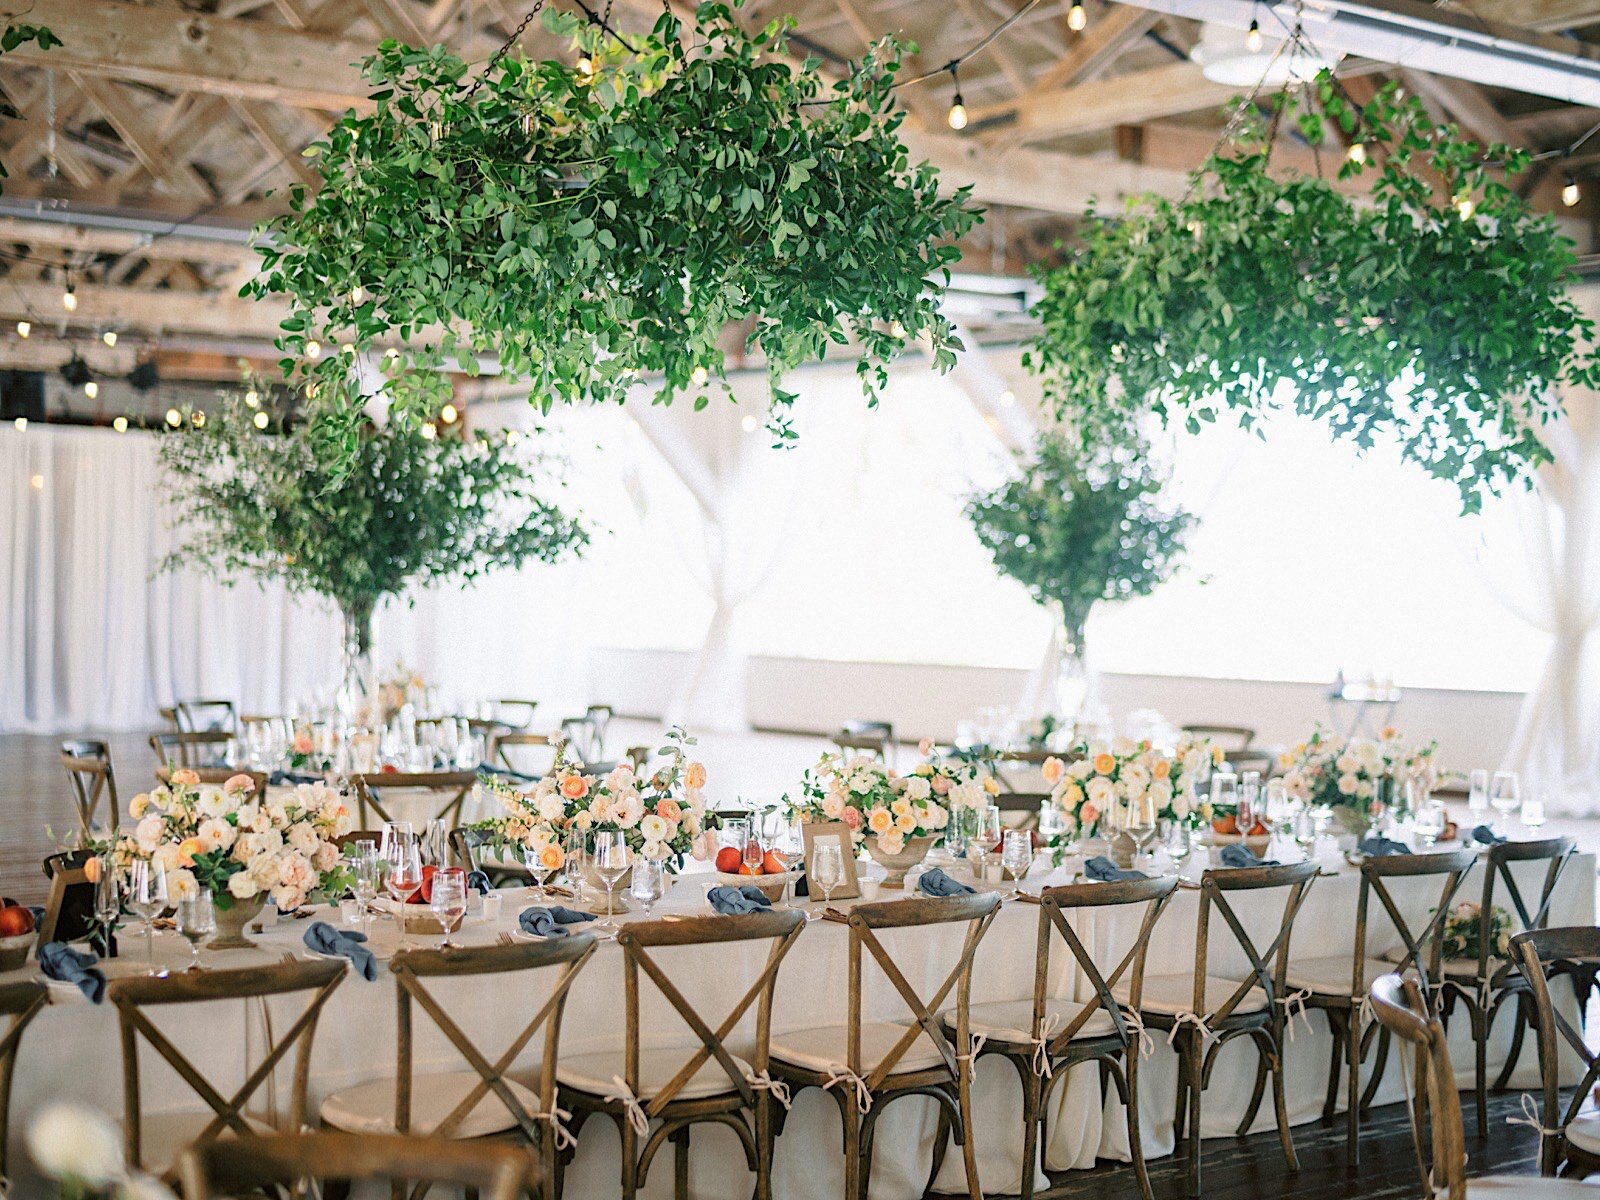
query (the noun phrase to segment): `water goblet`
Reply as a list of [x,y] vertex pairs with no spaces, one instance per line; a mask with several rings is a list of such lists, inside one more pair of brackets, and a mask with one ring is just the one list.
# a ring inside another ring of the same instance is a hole
[[180,935],[190,943],[191,958],[186,970],[200,971],[199,947],[202,940],[215,932],[216,928],[212,895],[209,891],[201,889],[193,896],[178,901],[176,907],[176,928]]
[[977,811],[975,825],[967,844],[967,857],[972,866],[974,876],[981,882],[987,882],[989,864],[992,856],[1001,849],[1002,827],[999,808],[991,805]]
[[1531,832],[1537,833],[1538,829],[1545,823],[1545,808],[1543,800],[1533,795],[1529,795],[1522,800],[1520,808],[1520,822]]
[[356,843],[351,863],[353,877],[351,889],[360,905],[362,932],[370,936],[371,905],[378,895],[382,877],[382,863],[374,843],[369,840],[361,840]]
[[1474,824],[1482,824],[1483,814],[1488,811],[1490,806],[1489,789],[1489,772],[1485,769],[1480,768],[1471,770],[1469,778],[1468,808]]
[[1445,814],[1443,806],[1429,802],[1420,806],[1413,816],[1413,829],[1425,852],[1431,851],[1445,828]]
[[1490,804],[1500,814],[1495,823],[1496,831],[1505,834],[1505,825],[1509,820],[1511,813],[1515,812],[1520,806],[1519,778],[1516,772],[1501,771],[1494,774],[1489,793]]
[[1011,898],[1015,898],[1021,890],[1020,886],[1032,864],[1034,856],[1031,831],[1022,830],[1009,830],[1004,833],[1001,861],[1004,867],[1011,875],[1014,882],[1017,886],[1012,889]]
[[822,892],[824,904],[830,904],[833,891],[842,883],[844,879],[841,848],[836,844],[822,844],[814,846],[808,876],[812,888]]
[[640,858],[635,858],[630,884],[630,893],[640,904],[646,919],[650,919],[654,905],[665,897],[667,885],[665,865],[662,861]]
[[443,934],[440,949],[452,946],[450,935],[457,922],[463,919],[467,910],[466,877],[464,869],[447,867],[437,871],[433,878],[430,893],[430,906],[433,913],[440,922]]
[[393,822],[384,830],[385,847],[384,856],[387,867],[386,887],[395,905],[395,915],[400,931],[400,949],[408,948],[408,942],[403,909],[407,899],[421,886],[423,875],[419,848],[416,836],[409,822]]
[[127,902],[129,909],[143,920],[148,974],[157,975],[162,973],[156,967],[153,950],[154,919],[166,908],[168,900],[168,886],[166,874],[160,865],[150,860],[136,859],[129,864],[127,887]]
[[1296,811],[1292,819],[1291,826],[1294,840],[1308,861],[1313,857],[1317,840],[1320,832],[1320,824],[1317,813],[1306,806]]
[[772,842],[773,849],[785,867],[785,884],[783,901],[787,906],[793,903],[797,869],[804,857],[803,823],[799,817],[791,814],[778,824]]
[[1166,834],[1165,847],[1178,873],[1181,874],[1184,864],[1192,850],[1192,837],[1190,828],[1184,821],[1173,821]]
[[544,904],[547,899],[545,888],[546,882],[564,859],[562,851],[553,842],[542,846],[525,849],[523,853],[524,865],[533,881],[533,893],[531,900],[536,904]]
[[615,928],[614,914],[614,890],[621,877],[629,868],[631,856],[623,834],[620,830],[599,831],[595,834],[594,869],[606,887],[606,908],[604,917],[597,927],[607,929]]

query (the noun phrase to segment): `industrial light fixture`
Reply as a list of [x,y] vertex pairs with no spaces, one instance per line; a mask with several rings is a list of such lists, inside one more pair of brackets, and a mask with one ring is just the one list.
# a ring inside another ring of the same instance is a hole
[[69,385],[75,387],[82,387],[92,381],[92,372],[87,364],[75,350],[69,361],[60,367],[60,374]]
[[160,382],[159,370],[154,359],[145,359],[135,364],[128,377],[129,384],[136,390],[144,392],[154,389]]

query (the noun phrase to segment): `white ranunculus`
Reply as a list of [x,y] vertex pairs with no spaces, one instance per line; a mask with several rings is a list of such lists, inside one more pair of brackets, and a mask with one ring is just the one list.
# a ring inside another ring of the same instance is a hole
[[926,828],[937,830],[945,828],[949,820],[949,812],[941,806],[935,805],[929,805],[925,811],[922,823]]
[[667,822],[660,816],[652,813],[644,816],[639,823],[640,832],[647,842],[661,842],[667,837]]
[[135,829],[135,839],[141,851],[147,854],[151,853],[159,845],[164,828],[164,820],[159,816],[152,814],[140,820]]
[[537,804],[538,815],[543,821],[556,821],[563,815],[565,808],[565,802],[558,792],[553,790],[539,797]]
[[631,766],[622,763],[612,770],[606,778],[605,783],[606,789],[614,793],[635,789],[635,774]]
[[664,841],[651,841],[647,840],[640,851],[645,860],[656,861],[664,861],[668,856],[668,847]]
[[233,874],[228,881],[228,891],[235,899],[248,900],[254,897],[260,892],[261,888],[250,872],[246,870]]
[[277,853],[262,853],[251,859],[247,866],[247,870],[260,887],[264,889],[274,886],[278,881],[280,868]]
[[872,776],[863,770],[850,778],[849,789],[857,795],[867,795],[873,788],[874,780]]
[[220,817],[234,808],[233,799],[224,792],[220,786],[205,785],[201,788],[196,807],[200,816],[204,818],[213,818]]
[[233,825],[222,818],[211,818],[201,822],[197,834],[205,853],[221,849],[226,850],[233,845],[238,835]]
[[114,1122],[106,1115],[82,1105],[59,1103],[46,1107],[32,1123],[27,1134],[27,1145],[34,1163],[43,1174],[54,1179],[76,1181],[98,1191],[121,1177],[124,1168],[120,1133]]
[[612,819],[621,829],[629,829],[639,824],[643,816],[643,804],[637,793],[629,793],[613,807]]
[[1158,808],[1167,804],[1174,798],[1174,788],[1170,778],[1154,779],[1146,791]]
[[925,800],[931,793],[931,785],[925,777],[915,776],[908,780],[905,791],[905,796],[912,800]]
[[1068,776],[1081,780],[1089,775],[1093,769],[1091,758],[1085,757],[1074,761],[1068,765],[1067,770]]
[[1111,780],[1104,776],[1095,776],[1089,780],[1086,789],[1089,800],[1098,808],[1104,811],[1116,800],[1115,788]]

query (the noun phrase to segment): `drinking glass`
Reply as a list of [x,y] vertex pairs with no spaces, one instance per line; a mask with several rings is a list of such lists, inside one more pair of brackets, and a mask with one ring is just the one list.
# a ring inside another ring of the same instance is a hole
[[952,856],[959,858],[966,857],[969,841],[976,828],[978,810],[968,805],[960,805],[952,808],[945,832],[945,843]]
[[1173,821],[1167,832],[1165,840],[1166,848],[1177,870],[1181,874],[1184,863],[1190,855],[1192,848],[1192,836],[1189,826],[1181,821]]
[[108,957],[111,949],[111,937],[121,914],[122,896],[122,881],[114,859],[108,854],[98,859],[99,873],[95,887],[95,920],[99,930],[100,948]]
[[379,857],[375,844],[369,840],[357,841],[351,860],[353,876],[352,891],[361,906],[362,932],[370,936],[371,904],[379,892],[382,875],[382,861]]
[[835,844],[815,845],[808,874],[812,889],[821,891],[825,905],[831,903],[832,892],[844,881],[841,848]]
[[1129,803],[1125,830],[1135,843],[1137,856],[1141,858],[1146,856],[1156,837],[1156,826],[1153,802],[1147,797]]
[[1230,811],[1235,812],[1242,825],[1242,814],[1238,814],[1238,777],[1230,771],[1220,769],[1211,777],[1209,797],[1215,813],[1220,816]]
[[639,858],[634,861],[630,887],[630,892],[640,904],[646,918],[650,918],[654,906],[664,898],[667,884],[665,866],[662,861]]
[[1053,838],[1061,833],[1063,828],[1063,813],[1052,799],[1046,799],[1040,803],[1038,819],[1038,827],[1041,837],[1047,843]]
[[803,823],[799,817],[790,815],[777,822],[771,841],[772,847],[784,865],[786,874],[783,901],[786,905],[793,904],[796,870],[804,856]]
[[746,817],[724,819],[720,827],[721,841],[723,845],[732,847],[740,851],[742,857],[746,845],[750,838],[750,822]]
[[542,859],[545,847],[525,849],[523,855],[524,865],[534,882],[533,894],[531,900],[536,904],[542,904],[546,902],[545,884],[555,869],[545,864]]
[[395,918],[400,930],[400,948],[405,949],[408,945],[403,909],[406,899],[419,888],[422,882],[422,866],[417,838],[409,822],[390,822],[384,829],[384,857],[387,867],[386,887],[395,905]]
[[1239,780],[1237,810],[1237,824],[1242,835],[1247,835],[1262,814],[1260,810],[1260,776],[1258,771],[1251,770],[1243,773]]
[[178,901],[176,908],[176,926],[178,933],[190,943],[191,957],[187,970],[195,971],[200,970],[199,949],[200,942],[216,931],[213,901],[211,892],[201,889],[192,897]]
[[1290,807],[1286,786],[1282,778],[1268,780],[1265,789],[1265,815],[1268,825],[1275,827],[1284,821],[1288,815]]
[[1520,808],[1520,820],[1524,827],[1535,832],[1545,823],[1545,813],[1543,801],[1532,794],[1522,800]]
[[747,838],[741,850],[741,857],[744,864],[754,870],[757,874],[761,873],[765,852],[760,838],[752,835]]
[[613,901],[615,885],[630,866],[630,855],[622,830],[600,831],[595,834],[594,857],[594,869],[606,886],[606,908],[604,917],[597,928],[615,928]]
[[1021,889],[1020,885],[1032,864],[1034,857],[1031,832],[1024,830],[1009,830],[1004,833],[1001,861],[1006,870],[1010,872],[1016,885],[1012,892],[1013,898]]
[[1420,805],[1413,817],[1413,828],[1425,852],[1430,851],[1444,830],[1445,822],[1445,813],[1442,806],[1430,802]]
[[1516,772],[1501,771],[1495,773],[1492,780],[1489,796],[1492,807],[1500,814],[1495,821],[1496,832],[1506,833],[1505,824],[1509,819],[1510,814],[1520,808],[1519,778]]
[[588,864],[588,836],[583,829],[573,825],[566,833],[564,846],[565,860],[564,874],[570,889],[576,897],[584,888],[586,881],[585,877]]
[[1316,812],[1308,807],[1303,807],[1294,813],[1292,820],[1292,830],[1294,840],[1308,860],[1313,857],[1320,830],[1320,824]]
[[444,868],[448,861],[448,835],[445,821],[441,819],[430,819],[426,825],[420,849],[423,866],[431,865]]
[[153,955],[153,921],[167,906],[168,892],[166,875],[160,865],[149,860],[135,859],[129,865],[127,888],[127,902],[129,909],[143,920],[148,974],[159,975]]
[[1470,771],[1468,807],[1475,824],[1482,823],[1483,815],[1490,807],[1489,794],[1489,771],[1480,768]]
[[433,913],[440,921],[443,933],[440,949],[451,946],[450,934],[457,921],[463,919],[467,909],[466,877],[464,869],[447,867],[437,871],[432,880],[430,904]]
[[986,882],[990,857],[1001,849],[1002,826],[999,808],[991,805],[977,810],[975,826],[967,844],[967,857],[972,866],[975,877]]

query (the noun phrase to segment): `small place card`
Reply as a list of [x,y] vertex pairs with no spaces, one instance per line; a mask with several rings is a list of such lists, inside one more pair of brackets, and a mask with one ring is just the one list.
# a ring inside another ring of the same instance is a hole
[[802,825],[802,830],[808,889],[811,900],[820,902],[823,898],[822,891],[811,884],[811,866],[817,845],[836,844],[840,849],[843,879],[832,891],[829,900],[861,897],[861,886],[857,872],[855,846],[850,827],[841,821]]

